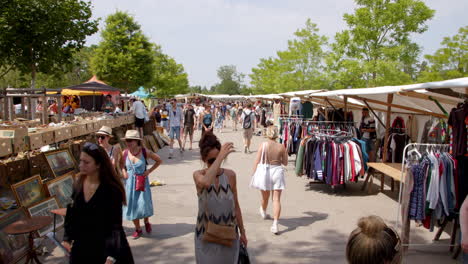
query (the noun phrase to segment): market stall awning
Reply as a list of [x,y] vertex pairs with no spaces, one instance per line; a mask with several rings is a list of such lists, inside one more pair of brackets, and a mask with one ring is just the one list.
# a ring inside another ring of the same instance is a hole
[[97,79],[95,75],[91,79],[84,83],[72,86],[66,87],[65,89],[75,90],[88,91],[112,92],[120,92],[120,89],[111,86]]
[[[357,100],[374,109],[381,111],[388,107],[392,107],[394,112],[409,113],[416,113],[430,115],[440,117],[444,117],[458,102],[462,102],[464,98],[459,96],[459,98],[438,93],[437,90],[444,89],[448,89],[452,91],[458,96],[464,93],[459,93],[468,87],[468,78],[462,78],[458,79],[438,82],[422,83],[418,84],[395,86],[387,86],[371,88],[351,89],[345,89],[318,93],[310,94],[309,97],[318,98],[323,98],[326,100],[337,100],[342,101],[345,97]],[[457,93],[453,90],[459,90]]]
[[137,91],[134,92],[129,95],[132,96],[141,98],[145,98],[149,97],[149,93],[146,92],[144,88],[145,87],[140,86]]

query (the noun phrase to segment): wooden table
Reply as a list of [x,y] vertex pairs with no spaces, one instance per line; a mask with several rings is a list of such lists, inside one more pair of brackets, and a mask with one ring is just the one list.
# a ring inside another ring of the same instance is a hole
[[16,235],[25,234],[29,233],[29,246],[26,261],[25,263],[41,263],[38,258],[36,252],[34,248],[34,243],[33,234],[37,231],[52,223],[52,217],[48,216],[35,216],[28,219],[19,220],[9,225],[3,229],[4,232],[11,235]]
[[371,162],[367,163],[368,167],[367,176],[361,190],[363,190],[367,187],[369,194],[375,172],[381,172],[381,191],[385,190],[384,189],[384,182],[385,184],[384,178],[385,174],[391,178],[391,191],[394,191],[394,184],[395,180],[397,181],[401,181],[401,163],[386,163]]

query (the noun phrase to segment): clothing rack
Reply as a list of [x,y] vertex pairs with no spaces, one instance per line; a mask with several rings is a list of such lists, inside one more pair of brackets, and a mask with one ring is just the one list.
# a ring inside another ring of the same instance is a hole
[[[426,147],[426,151],[433,150],[449,150],[449,144],[438,144],[416,143],[410,143],[405,146],[403,153],[403,159],[401,169],[401,176],[399,192],[398,205],[396,221],[396,229],[400,228],[400,215],[402,204],[403,188],[403,184],[405,181],[405,169],[408,151],[408,149],[412,147],[417,149],[421,147]],[[401,246],[404,248],[408,248],[410,246],[434,247],[447,246],[447,244],[423,244],[409,243],[409,236],[408,239],[408,243],[403,243],[403,238],[406,238],[403,233],[405,227],[402,225],[407,223],[401,223],[400,237],[402,238],[402,242]],[[408,227],[407,225],[406,227],[409,233],[410,231],[410,223]],[[402,255],[402,262],[403,260],[403,254]],[[450,244],[449,246],[455,246]]]

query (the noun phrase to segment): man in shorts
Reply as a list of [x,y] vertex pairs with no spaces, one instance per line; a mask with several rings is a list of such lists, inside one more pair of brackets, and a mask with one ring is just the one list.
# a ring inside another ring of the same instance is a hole
[[189,104],[187,109],[184,114],[184,134],[183,145],[183,149],[185,149],[186,140],[188,134],[190,142],[190,146],[189,150],[192,150],[193,136],[195,124],[195,121],[196,113],[192,104]]
[[136,130],[138,130],[140,134],[140,137],[143,138],[143,129],[145,121],[146,114],[146,110],[144,104],[140,101],[133,98],[129,100],[132,104],[131,110],[130,111],[134,113],[135,117],[135,124]]
[[252,136],[255,129],[256,119],[254,111],[252,109],[252,104],[248,104],[247,108],[244,109],[241,116],[241,122],[243,130],[244,148],[244,153],[251,153],[250,148]]
[[176,99],[172,99],[171,104],[172,107],[169,111],[169,117],[170,131],[169,136],[171,140],[170,139],[169,159],[172,159],[173,153],[173,149],[174,141],[176,138],[179,144],[179,149],[181,153],[184,151],[180,137],[181,127],[183,123],[183,113],[182,109],[178,106],[177,107],[177,103]]

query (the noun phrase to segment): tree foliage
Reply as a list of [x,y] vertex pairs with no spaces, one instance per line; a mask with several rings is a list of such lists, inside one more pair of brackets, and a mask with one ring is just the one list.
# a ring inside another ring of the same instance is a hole
[[235,65],[224,65],[219,67],[217,71],[217,75],[221,82],[214,85],[211,90],[218,94],[227,94],[231,95],[236,94],[240,94],[243,87],[244,74],[238,73]]
[[387,85],[411,82],[415,77],[417,59],[421,50],[419,46],[411,41],[410,34],[426,32],[427,28],[426,22],[433,17],[434,13],[422,0],[355,0],[359,7],[354,14],[345,14],[344,18],[349,28],[335,35],[335,41],[332,45],[332,51],[327,59],[329,78],[335,80],[334,87],[341,88],[349,86],[358,87],[367,87],[379,85]]
[[130,92],[135,90],[140,86],[148,85],[152,79],[154,71],[154,56],[152,52],[152,45],[144,34],[140,26],[134,19],[134,18],[125,12],[119,11],[107,17],[105,28],[101,33],[102,39],[97,48],[92,59],[92,70],[97,76],[111,85],[116,87],[123,88]]
[[184,94],[190,92],[189,87],[188,76],[184,69],[183,65],[177,63],[174,59],[167,55],[163,53],[161,49],[158,45],[154,44],[153,47],[152,54],[154,58],[154,67],[152,75],[152,80],[150,83],[150,87],[154,87],[156,91],[151,91],[155,96],[160,97],[170,97],[177,94]]
[[266,59],[261,59],[257,67],[252,69],[251,82],[254,91],[260,93],[272,93],[288,91],[321,88],[325,80],[323,74],[325,53],[324,49],[327,42],[327,38],[318,34],[319,30],[316,24],[312,23],[309,18],[305,23],[305,28],[297,30],[294,34],[295,39],[288,41],[288,48],[284,51],[279,51],[276,58],[271,57]]
[[425,58],[427,61],[424,68],[421,73],[418,80],[422,82],[441,80],[468,76],[468,26],[464,26],[459,29],[458,34],[452,37],[445,37],[441,43],[442,47],[436,51],[433,55],[426,55]]
[[73,53],[80,50],[83,46],[87,36],[97,32],[97,20],[91,20],[91,6],[90,2],[78,0],[3,0],[0,9],[0,61],[3,66],[0,70],[0,77],[12,70],[17,73],[25,74],[30,73],[33,87],[35,86],[36,72],[47,74],[52,73],[72,64]]

